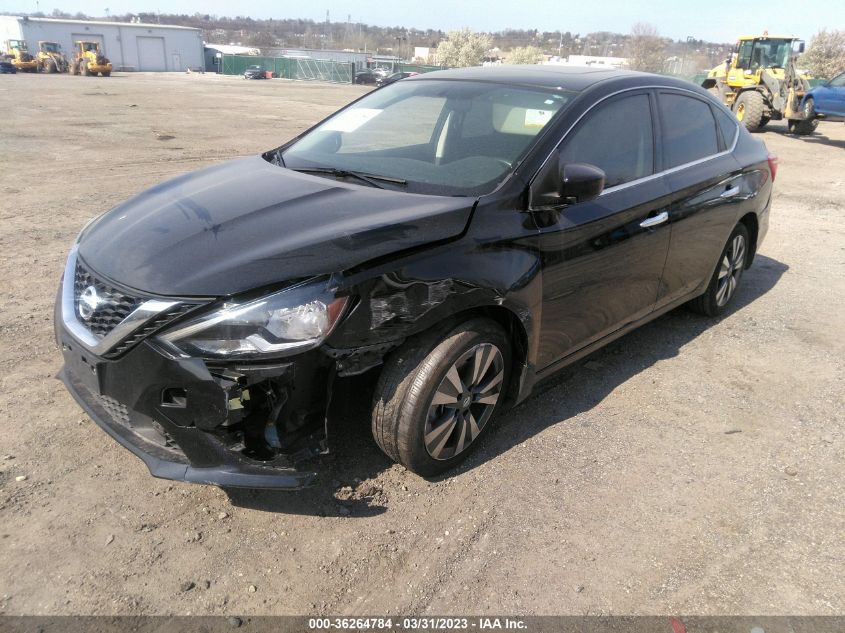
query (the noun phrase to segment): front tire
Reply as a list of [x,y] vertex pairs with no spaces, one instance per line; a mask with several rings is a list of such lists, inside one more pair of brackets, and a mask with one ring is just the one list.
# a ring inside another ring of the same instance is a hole
[[748,230],[743,223],[739,223],[734,229],[724,247],[710,281],[706,290],[702,295],[691,301],[689,305],[692,310],[701,314],[712,317],[718,316],[725,312],[735,295],[748,261],[750,250]]
[[753,132],[757,131],[762,127],[762,123],[764,116],[765,102],[762,94],[756,90],[746,90],[739,95],[734,104],[734,112],[737,118],[749,132]]
[[811,97],[807,97],[805,101],[802,111],[803,115],[806,120],[816,120],[816,113],[814,105],[814,99]]
[[811,97],[807,98],[802,109],[803,120],[789,120],[789,130],[793,133],[800,136],[809,135],[813,134],[818,126],[818,122],[814,105],[814,101]]
[[491,425],[491,420],[504,401],[510,372],[511,352],[508,337],[499,325],[487,319],[475,318],[455,327],[441,337],[425,336],[405,343],[388,358],[378,381],[373,404],[372,431],[377,444],[391,458],[417,474],[430,477],[450,469],[465,459],[478,444],[479,439]]

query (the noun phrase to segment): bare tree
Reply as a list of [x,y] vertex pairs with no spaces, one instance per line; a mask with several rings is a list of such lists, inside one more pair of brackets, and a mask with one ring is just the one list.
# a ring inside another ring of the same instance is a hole
[[463,67],[480,65],[491,44],[491,39],[489,35],[484,33],[476,33],[465,27],[465,29],[451,31],[447,34],[447,38],[438,45],[437,51],[438,63],[452,67]]
[[820,30],[812,39],[809,47],[800,60],[800,65],[804,67],[813,75],[817,77],[829,79],[845,70],[845,31],[834,30],[830,31]]
[[646,72],[659,72],[663,70],[663,64],[665,56],[665,40],[661,38],[657,29],[652,25],[644,23],[637,23],[632,28],[628,43],[628,61],[631,69]]

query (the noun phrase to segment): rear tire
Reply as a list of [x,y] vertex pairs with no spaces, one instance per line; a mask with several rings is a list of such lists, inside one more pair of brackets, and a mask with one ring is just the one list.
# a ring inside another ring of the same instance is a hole
[[748,263],[748,258],[751,251],[747,229],[743,223],[739,223],[734,229],[723,249],[706,290],[702,295],[692,300],[688,305],[694,311],[703,315],[713,317],[721,315],[729,306],[735,295],[745,269]]
[[749,132],[754,132],[759,130],[762,126],[762,121],[764,117],[765,102],[762,94],[756,90],[747,90],[739,94],[735,102],[733,110],[738,119]]
[[109,77],[111,73],[112,72],[109,71],[101,73],[101,74],[103,77]]
[[478,440],[490,427],[504,400],[510,373],[511,351],[507,335],[497,323],[483,318],[475,318],[455,327],[442,336],[431,334],[412,339],[393,352],[385,363],[375,391],[372,414],[372,433],[379,447],[391,458],[417,474],[430,477],[450,469],[465,459],[478,444]]

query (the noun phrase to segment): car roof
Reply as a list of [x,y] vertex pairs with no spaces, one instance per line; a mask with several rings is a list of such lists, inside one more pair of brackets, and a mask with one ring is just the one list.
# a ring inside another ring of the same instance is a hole
[[479,67],[472,67],[429,72],[413,76],[407,79],[414,81],[433,79],[441,79],[475,81],[486,81],[517,85],[560,89],[580,92],[591,86],[600,82],[630,78],[642,78],[645,83],[653,84],[657,83],[669,86],[677,85],[676,80],[651,74],[610,68],[577,67],[550,64],[546,65],[506,65]]

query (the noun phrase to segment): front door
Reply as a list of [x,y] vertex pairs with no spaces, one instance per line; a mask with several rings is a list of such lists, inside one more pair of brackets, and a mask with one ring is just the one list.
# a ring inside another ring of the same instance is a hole
[[[650,313],[654,307],[669,244],[669,230],[664,206],[668,200],[663,178],[655,174],[657,144],[653,122],[653,96],[647,91],[637,91],[609,99],[591,110],[564,140],[560,152],[564,162],[588,163],[602,168],[607,175],[605,190],[598,198],[550,211],[532,212],[540,232],[538,242],[543,268],[543,301],[538,369],[542,369],[589,344]],[[550,161],[557,165],[557,155]]]
[[839,117],[845,117],[845,73],[842,73],[826,84],[815,89],[813,95],[816,111]]

